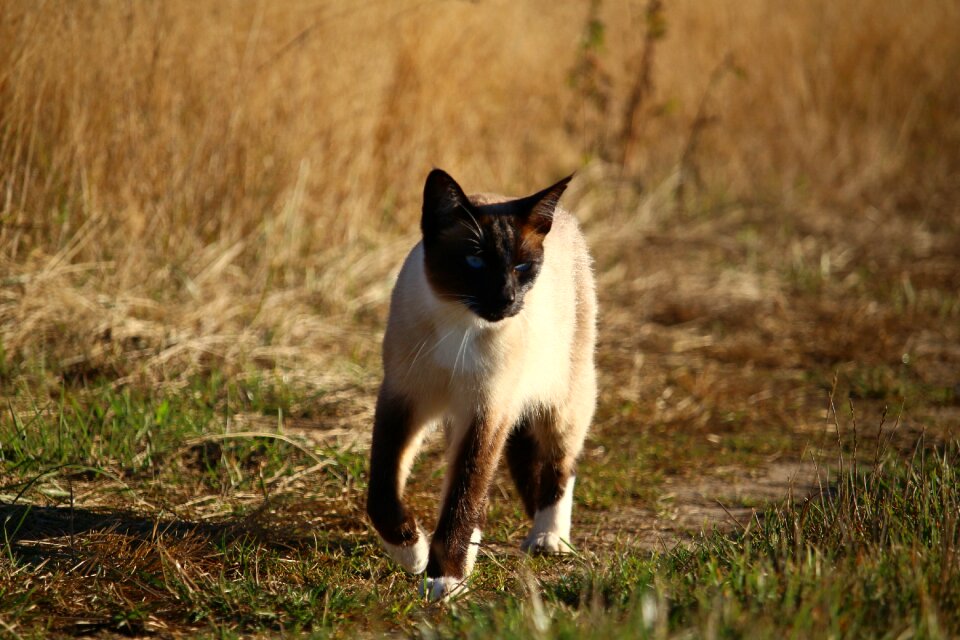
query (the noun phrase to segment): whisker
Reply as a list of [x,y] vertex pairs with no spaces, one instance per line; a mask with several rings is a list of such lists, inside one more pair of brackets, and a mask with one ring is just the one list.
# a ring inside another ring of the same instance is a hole
[[458,219],[458,223],[469,231],[476,236],[476,239],[472,238],[472,237],[468,239],[475,243],[476,243],[483,238],[481,231],[477,228],[471,227],[466,221],[462,219]]
[[[433,346],[424,353],[419,351],[408,367],[407,375],[409,376],[414,366],[421,355],[426,356],[436,350],[439,345],[455,332],[455,328],[450,330],[440,338],[436,342]],[[425,345],[427,340],[423,340]]]
[[477,236],[481,239],[483,239],[483,233],[482,228],[479,223],[473,215],[472,212],[461,203],[458,203],[458,205],[470,218],[474,224],[476,229]]
[[470,327],[465,327],[463,337],[455,359],[454,366],[451,373],[450,384],[452,384],[455,377],[456,377],[459,360],[462,352],[464,353],[464,366],[466,361],[465,347],[467,340],[468,333],[470,332]]
[[420,342],[415,355],[413,355],[413,349],[408,353],[407,358],[409,358],[411,354],[413,357],[408,367],[408,375],[410,370],[414,365],[419,358],[423,349],[427,345],[430,335]]

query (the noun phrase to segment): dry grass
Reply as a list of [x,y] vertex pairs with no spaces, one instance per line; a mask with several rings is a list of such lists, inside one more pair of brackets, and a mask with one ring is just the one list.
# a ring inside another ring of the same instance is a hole
[[[892,211],[904,209],[930,233],[956,212],[960,90],[953,80],[960,12],[948,2],[851,2],[772,6],[764,2],[675,2],[649,20],[642,3],[607,3],[593,16],[603,28],[602,40],[587,37],[587,7],[541,3],[264,3],[57,4],[8,1],[0,4],[0,239],[3,279],[0,334],[8,361],[44,359],[54,374],[63,368],[160,379],[215,366],[239,367],[250,362],[322,371],[344,357],[370,357],[389,287],[388,275],[416,231],[420,182],[431,165],[444,166],[473,188],[524,192],[587,162],[572,197],[601,247],[611,226],[638,239],[689,206],[753,202],[767,210],[785,210],[798,225],[894,224]],[[648,85],[637,86],[644,59],[652,64]],[[627,118],[634,123],[628,141],[622,138]],[[647,21],[657,29],[645,39]]]
[[[960,8],[941,0],[772,3],[759,0],[642,2],[255,2],[67,3],[0,0],[0,395],[0,499],[18,504],[0,507],[10,567],[0,624],[34,632],[189,633],[209,621],[219,632],[323,628],[338,620],[346,631],[427,630],[445,614],[419,609],[407,582],[384,562],[362,518],[366,432],[378,375],[379,345],[393,273],[416,236],[422,180],[432,165],[446,168],[469,189],[526,193],[576,168],[579,172],[565,200],[582,218],[595,254],[602,308],[599,359],[603,394],[585,454],[578,498],[578,543],[604,556],[673,539],[725,508],[742,515],[769,493],[728,493],[837,445],[852,449],[852,415],[861,416],[861,451],[871,450],[879,422],[897,449],[925,430],[929,443],[956,438],[960,416],[960,112]],[[524,522],[504,478],[494,491],[490,554],[478,578],[481,593],[526,595],[520,559],[500,556],[522,537]],[[437,475],[420,468],[413,487],[415,507],[429,521]],[[374,624],[357,612],[384,601],[390,609]],[[35,506],[21,531],[24,502]],[[193,562],[180,574],[172,556]],[[224,432],[255,434],[221,441]]]

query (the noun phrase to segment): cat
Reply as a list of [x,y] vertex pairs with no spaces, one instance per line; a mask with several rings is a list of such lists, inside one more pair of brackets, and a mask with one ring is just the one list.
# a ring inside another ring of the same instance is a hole
[[[489,195],[468,196],[448,173],[434,168],[424,186],[421,224],[422,238],[405,259],[393,291],[383,346],[384,377],[377,401],[373,428],[367,512],[389,555],[410,573],[427,575],[420,587],[432,601],[462,593],[477,556],[490,484],[503,452],[526,511],[534,523],[521,549],[534,554],[569,553],[575,466],[595,410],[597,389],[594,359],[597,305],[591,258],[575,217],[557,205],[572,175],[531,196],[515,199]],[[421,443],[431,424],[444,426],[447,467],[438,522],[431,538],[417,522],[403,502],[404,486]]]

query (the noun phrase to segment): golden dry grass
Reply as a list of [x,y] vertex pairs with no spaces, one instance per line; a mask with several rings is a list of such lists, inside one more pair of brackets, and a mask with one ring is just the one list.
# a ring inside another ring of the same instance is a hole
[[[569,202],[581,212],[602,252],[609,229],[639,237],[687,207],[745,201],[789,213],[799,223],[831,225],[839,216],[886,219],[897,207],[916,211],[933,231],[939,220],[953,215],[960,153],[959,90],[953,74],[960,55],[960,9],[947,2],[671,2],[651,21],[646,2],[577,4],[482,2],[37,3],[10,1],[0,3],[0,272],[0,337],[8,360],[44,360],[53,372],[69,366],[118,377],[168,378],[209,366],[281,365],[321,372],[344,358],[370,358],[389,286],[388,275],[415,234],[421,181],[431,166],[444,166],[471,188],[525,193],[575,168],[583,169]],[[633,111],[628,107],[646,54],[653,67]],[[604,29],[601,43],[587,39],[591,12]],[[663,38],[646,38],[650,26],[667,29]],[[627,119],[634,123],[629,140],[622,136]]]

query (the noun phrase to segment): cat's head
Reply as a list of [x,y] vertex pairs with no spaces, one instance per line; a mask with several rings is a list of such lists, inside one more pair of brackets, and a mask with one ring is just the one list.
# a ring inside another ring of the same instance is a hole
[[426,179],[421,223],[426,274],[431,287],[439,297],[461,304],[485,321],[496,322],[515,315],[523,308],[524,298],[532,287],[540,271],[544,257],[543,243],[552,226],[554,211],[572,175],[531,196],[492,204],[473,204],[455,180],[442,170],[434,169]]

